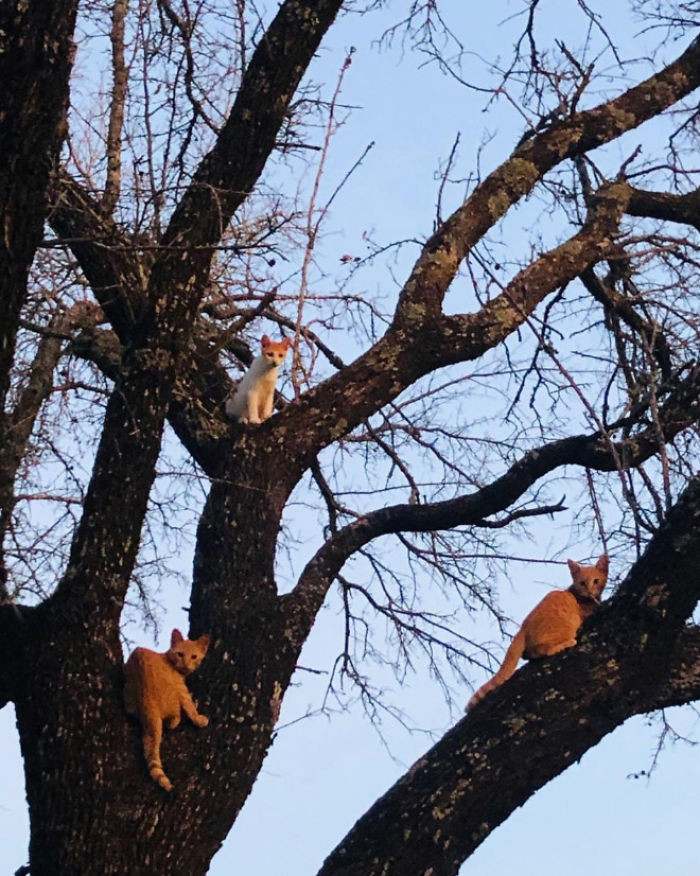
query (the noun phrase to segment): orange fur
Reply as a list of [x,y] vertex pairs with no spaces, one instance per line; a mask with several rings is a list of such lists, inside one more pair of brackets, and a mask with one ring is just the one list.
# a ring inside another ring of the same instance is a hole
[[179,630],[173,629],[170,649],[162,654],[142,647],[134,649],[125,666],[124,706],[127,713],[140,719],[143,730],[143,749],[150,776],[165,790],[172,790],[172,784],[163,770],[160,754],[163,723],[169,729],[175,728],[180,722],[182,710],[196,727],[206,727],[210,720],[198,712],[184,679],[189,674],[199,666],[208,649],[210,638],[207,634],[195,640],[185,640]]
[[591,615],[599,603],[602,591],[607,581],[609,564],[608,555],[602,555],[594,566],[583,566],[571,560],[567,560],[572,577],[572,585],[566,590],[553,591],[545,596],[526,617],[520,629],[511,642],[501,666],[494,676],[477,690],[468,703],[467,711],[492,690],[507,681],[515,671],[520,658],[533,659],[552,655],[575,644],[578,631],[585,618]]

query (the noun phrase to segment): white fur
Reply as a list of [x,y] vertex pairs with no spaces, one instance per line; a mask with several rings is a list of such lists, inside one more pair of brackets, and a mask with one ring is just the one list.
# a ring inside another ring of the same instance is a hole
[[250,367],[238,385],[234,394],[227,399],[225,409],[227,416],[245,423],[259,423],[270,417],[273,411],[275,385],[278,377],[278,369],[286,354],[286,350],[282,351],[267,350],[263,345],[263,351],[253,361]]

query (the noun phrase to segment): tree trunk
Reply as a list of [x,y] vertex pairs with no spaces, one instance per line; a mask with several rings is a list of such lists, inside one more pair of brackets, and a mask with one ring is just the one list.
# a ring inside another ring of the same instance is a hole
[[273,579],[274,551],[286,494],[283,466],[271,464],[269,453],[246,452],[244,440],[232,473],[214,483],[198,529],[191,617],[193,636],[208,630],[214,638],[205,662],[190,684],[201,712],[211,718],[208,728],[198,730],[183,719],[179,728],[163,733],[162,760],[175,789],[169,795],[149,778],[143,756],[139,726],[126,720],[122,704],[122,655],[116,627],[110,618],[88,625],[75,613],[70,591],[27,613],[17,634],[21,642],[17,690],[13,691],[24,760],[31,821],[30,859],[34,876],[85,874],[159,876],[176,868],[193,876],[206,873],[213,855],[223,842],[253,786],[271,742],[281,700],[295,666],[297,652],[284,638],[286,619]]
[[[41,237],[47,206],[47,189],[50,170],[57,161],[64,136],[69,74],[72,63],[72,39],[78,0],[58,0],[54,3],[28,3],[23,0],[7,0],[0,8],[0,141],[0,314],[0,509],[4,529],[12,502],[13,471],[2,458],[11,425],[6,410],[6,401],[15,349],[20,311],[26,297],[28,273]],[[6,597],[6,568],[0,542],[0,602]]]

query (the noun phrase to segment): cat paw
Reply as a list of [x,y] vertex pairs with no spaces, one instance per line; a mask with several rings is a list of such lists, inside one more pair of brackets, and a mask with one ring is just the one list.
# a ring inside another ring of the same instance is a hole
[[201,715],[197,715],[194,720],[194,724],[198,727],[203,728],[209,725],[209,718],[205,716]]

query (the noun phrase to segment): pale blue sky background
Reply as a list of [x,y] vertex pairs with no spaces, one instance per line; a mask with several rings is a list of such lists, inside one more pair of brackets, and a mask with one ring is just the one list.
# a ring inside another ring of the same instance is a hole
[[[496,135],[481,158],[487,170],[509,153],[524,127],[514,111],[482,112],[485,98],[468,91],[410,52],[380,51],[370,44],[407,4],[392,3],[389,9],[363,19],[352,15],[339,21],[320,53],[313,75],[333,85],[347,46],[357,47],[342,99],[358,108],[336,139],[326,180],[329,192],[371,139],[376,144],[352,182],[341,194],[332,209],[343,225],[326,244],[326,251],[364,255],[362,232],[370,229],[382,242],[429,234],[435,213],[436,171],[460,131],[460,172],[470,170],[485,131]],[[642,717],[628,723],[539,793],[490,836],[462,870],[463,876],[494,876],[517,872],[519,876],[628,876],[695,876],[700,869],[695,831],[700,800],[700,760],[694,748],[678,745],[665,751],[651,782],[627,777],[648,767],[656,744],[656,731]],[[324,858],[363,812],[432,744],[424,732],[409,733],[387,719],[382,741],[357,704],[349,712],[306,719],[281,730],[246,807],[211,868],[211,876],[313,876]],[[12,708],[0,712],[3,776],[0,786],[0,844],[3,872],[11,873],[26,860],[27,829],[22,776]],[[509,56],[514,27],[497,23],[521,8],[521,3],[500,3],[500,18],[480,5],[453,0],[443,5],[467,47],[484,57]],[[382,680],[409,715],[411,724],[441,734],[459,715],[449,713],[439,688],[425,673],[412,676],[402,688],[390,675]],[[517,591],[507,580],[498,582],[503,606],[508,615],[518,620],[552,586],[566,586],[566,566],[519,567]],[[337,604],[331,597],[303,653],[301,664],[327,670],[341,646],[342,628]],[[327,678],[301,672],[285,699],[280,723],[282,727],[321,705]],[[540,8],[555,35],[575,47],[583,32],[575,0],[544,0]],[[553,555],[571,535],[564,520],[539,525],[539,544],[528,544],[527,551]],[[166,647],[169,627],[188,623],[180,609],[187,592],[174,586],[160,595],[166,608],[159,648]],[[615,38],[627,40],[636,29],[629,19],[605,16]],[[474,639],[499,640],[498,631],[484,619],[468,633]],[[678,729],[698,732],[696,715],[688,708],[676,720]],[[377,288],[394,292],[389,274],[380,264],[372,278]],[[482,63],[476,56],[469,74],[486,83]],[[407,252],[394,272],[401,281],[410,263]],[[642,53],[645,38],[639,37],[626,54]],[[191,556],[182,556],[182,572],[190,574]],[[455,691],[457,701],[467,701],[470,691]],[[613,559],[613,572],[619,579],[625,572]],[[681,51],[678,45],[668,47],[668,58]]]

